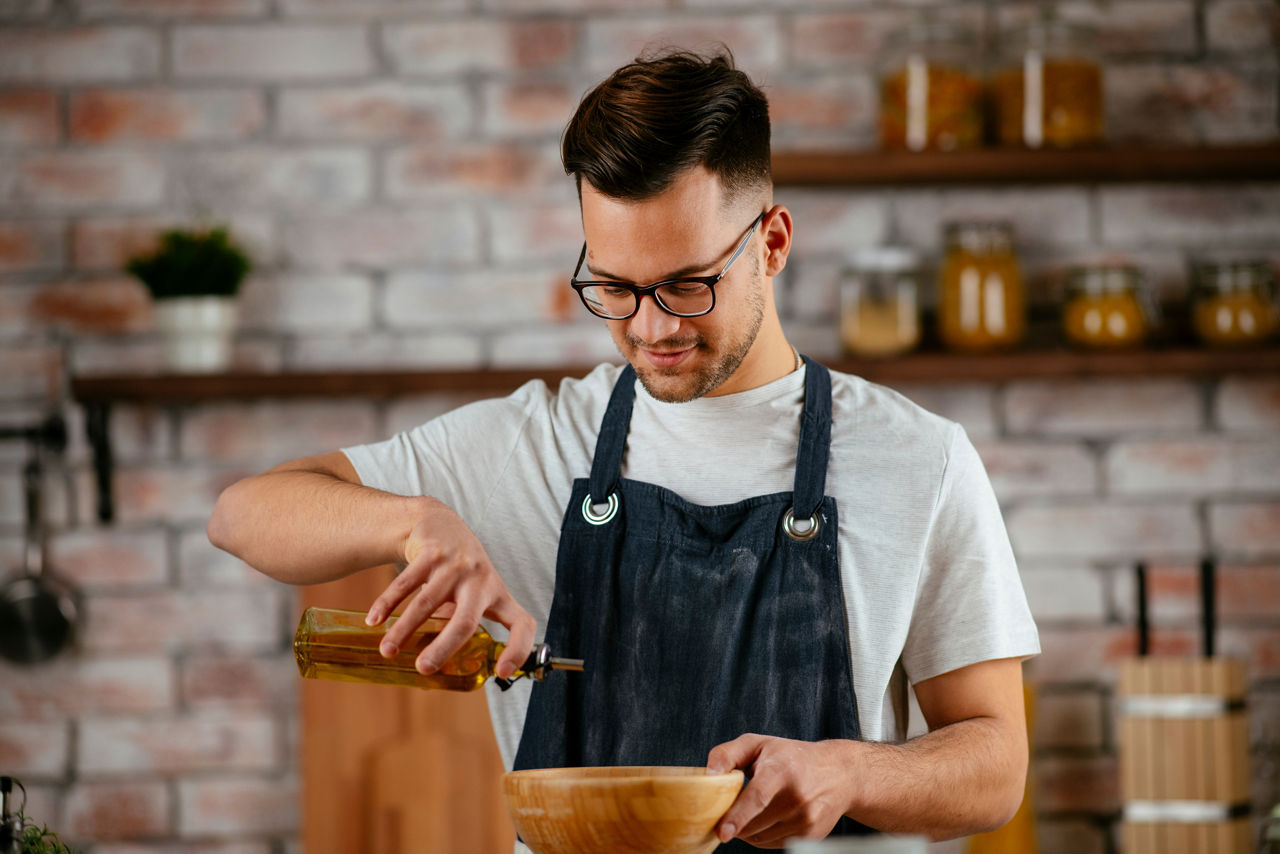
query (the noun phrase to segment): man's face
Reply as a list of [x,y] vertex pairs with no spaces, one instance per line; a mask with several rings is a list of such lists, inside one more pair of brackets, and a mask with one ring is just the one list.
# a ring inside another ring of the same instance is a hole
[[[581,196],[587,258],[579,278],[622,281],[644,285],[684,275],[702,276],[719,274],[764,204],[748,198],[726,208],[717,176],[700,167],[683,175],[670,189],[653,199],[637,202],[608,198],[583,182]],[[763,240],[760,229],[750,237],[743,253],[715,287],[715,308],[709,314],[692,318],[680,318],[663,311],[650,296],[643,298],[634,317],[606,322],[618,348],[653,398],[669,402],[684,402],[706,395],[724,394],[739,390],[731,379],[753,347],[766,312],[773,310],[771,293],[763,273]]]

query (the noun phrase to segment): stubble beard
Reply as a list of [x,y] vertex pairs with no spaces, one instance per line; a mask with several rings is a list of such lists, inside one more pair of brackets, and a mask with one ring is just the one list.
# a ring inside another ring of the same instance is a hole
[[[680,366],[664,370],[640,364],[625,351],[621,354],[630,362],[643,386],[652,397],[665,403],[682,403],[694,400],[710,393],[730,379],[740,366],[756,340],[763,322],[765,303],[758,262],[752,273],[751,289],[747,299],[750,321],[744,334],[737,341],[729,342],[727,349],[719,353],[700,334],[688,340],[672,339],[647,344],[669,350],[695,348],[702,364],[685,374],[689,369]],[[646,342],[633,337],[628,330],[624,335],[624,340],[631,353],[645,346]]]

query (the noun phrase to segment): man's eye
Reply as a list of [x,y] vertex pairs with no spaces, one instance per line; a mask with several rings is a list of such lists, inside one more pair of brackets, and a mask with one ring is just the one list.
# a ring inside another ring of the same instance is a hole
[[629,290],[626,287],[620,286],[601,285],[600,289],[603,294],[608,297],[622,297],[630,294]]

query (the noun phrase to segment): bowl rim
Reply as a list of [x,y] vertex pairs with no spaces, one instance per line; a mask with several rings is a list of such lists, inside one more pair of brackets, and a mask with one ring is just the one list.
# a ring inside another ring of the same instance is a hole
[[703,766],[638,765],[634,766],[573,766],[550,768],[514,770],[504,773],[504,783],[516,783],[524,781],[539,782],[545,785],[583,785],[653,783],[664,781],[685,781],[693,779],[703,779],[722,783],[736,780],[740,786],[745,777],[743,770],[735,769],[720,773],[709,773]]

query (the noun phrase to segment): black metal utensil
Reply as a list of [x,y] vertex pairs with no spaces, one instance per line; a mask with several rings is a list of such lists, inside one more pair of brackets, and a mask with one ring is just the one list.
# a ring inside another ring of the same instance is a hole
[[53,657],[63,650],[73,639],[77,611],[74,590],[49,570],[47,558],[47,536],[41,499],[42,475],[39,446],[37,447],[23,469],[26,515],[22,573],[0,586],[0,655],[20,664],[35,664]]

